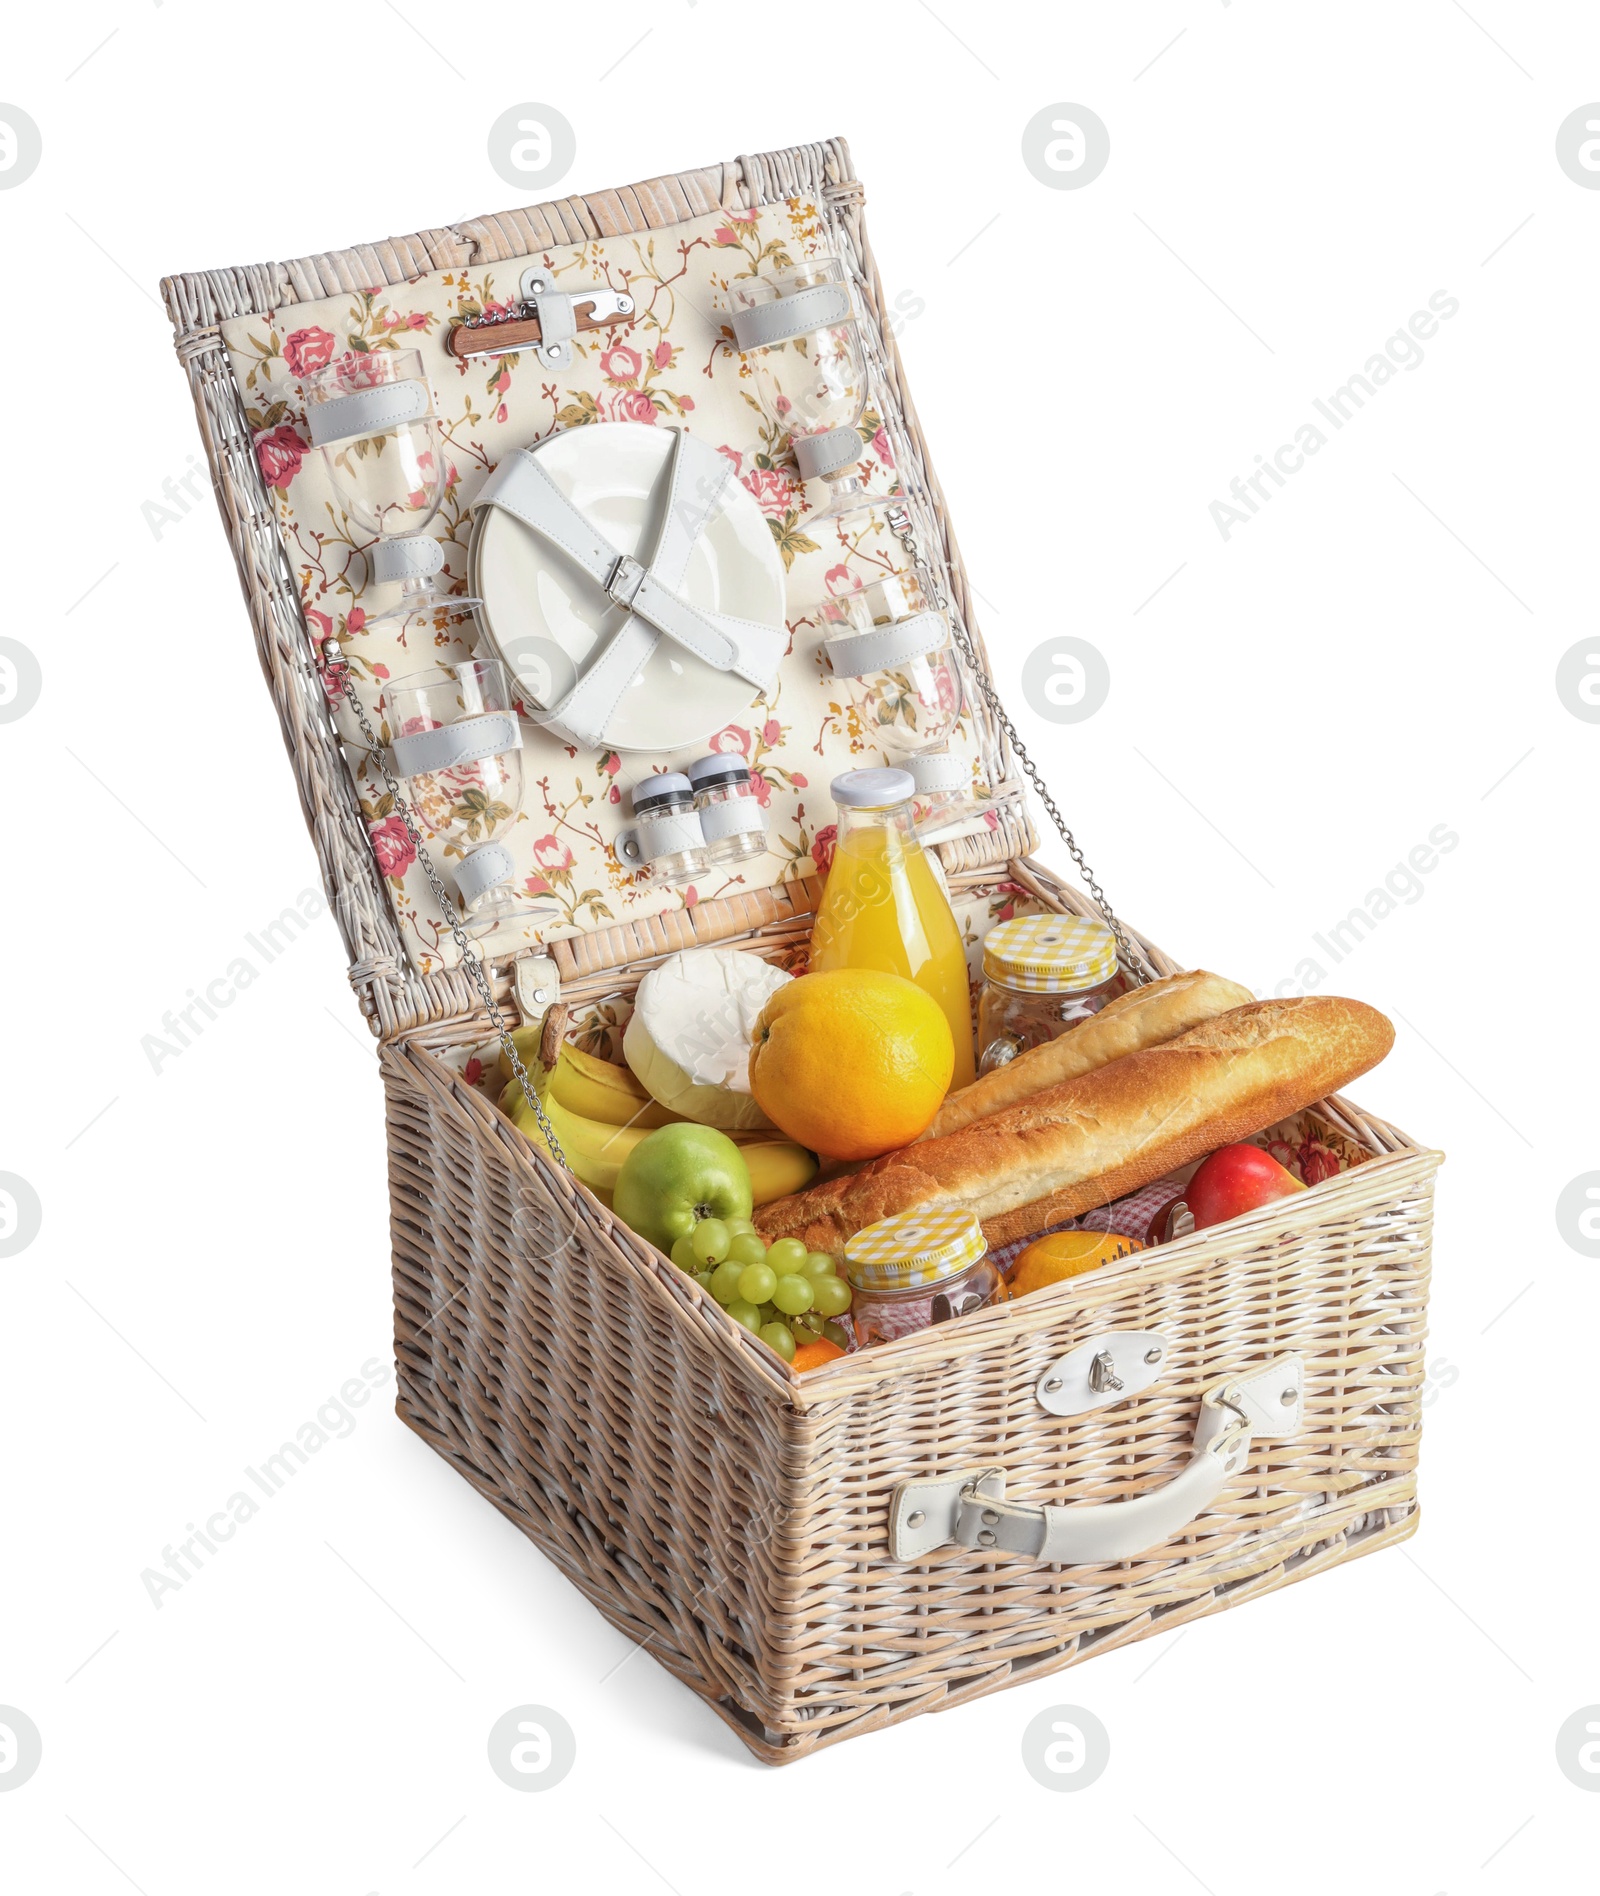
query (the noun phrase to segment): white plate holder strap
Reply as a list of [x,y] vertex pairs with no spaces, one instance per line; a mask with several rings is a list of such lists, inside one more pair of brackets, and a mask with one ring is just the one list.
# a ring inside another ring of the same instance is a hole
[[1006,1502],[1004,1470],[979,1470],[934,1481],[902,1483],[891,1499],[889,1530],[890,1557],[913,1562],[950,1543],[997,1555],[1018,1555],[1051,1564],[1077,1565],[1129,1559],[1164,1544],[1203,1514],[1247,1463],[1251,1440],[1290,1436],[1300,1431],[1303,1397],[1303,1368],[1298,1356],[1284,1356],[1260,1370],[1215,1384],[1202,1398],[1189,1460],[1172,1481],[1158,1490],[1126,1501],[1065,1506],[1035,1506]]
[[630,615],[602,650],[595,653],[560,702],[541,713],[539,721],[581,747],[602,747],[607,727],[621,697],[665,635],[719,671],[735,671],[760,692],[773,684],[787,643],[787,631],[697,607],[678,594],[693,549],[734,474],[731,461],[684,431],[677,430],[669,468],[669,486],[658,539],[648,567],[617,550],[566,497],[540,463],[536,450],[518,450],[506,457],[486,481],[475,504],[501,506],[589,573],[609,601],[627,608]]

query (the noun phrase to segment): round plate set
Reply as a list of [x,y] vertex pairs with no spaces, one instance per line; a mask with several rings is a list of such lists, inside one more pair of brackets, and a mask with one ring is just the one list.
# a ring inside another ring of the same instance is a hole
[[[477,510],[470,550],[469,579],[485,630],[514,673],[530,708],[549,706],[627,619],[626,608],[612,604],[591,577],[508,511],[494,505]],[[564,494],[618,551],[648,564],[659,534],[670,485],[664,474],[674,449],[674,431],[639,423],[602,423],[577,427],[541,445],[538,459]],[[696,744],[740,717],[757,695],[737,672],[718,670],[664,637],[623,694],[607,732],[618,751],[674,752]],[[680,591],[692,605],[778,628],[784,625],[784,567],[764,514],[746,487],[730,480],[692,551]]]

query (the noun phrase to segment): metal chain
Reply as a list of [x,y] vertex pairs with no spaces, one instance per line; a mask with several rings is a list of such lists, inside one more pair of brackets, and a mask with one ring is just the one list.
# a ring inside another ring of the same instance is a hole
[[913,562],[931,575],[937,605],[949,620],[955,638],[970,671],[1005,736],[1009,748],[1068,849],[1087,888],[1110,929],[1123,962],[1139,985],[1158,979],[1156,970],[1120,923],[1038,769],[1030,757],[982,662],[960,615],[953,612],[937,566],[919,556],[911,507],[908,501],[890,511],[890,527]]
[[463,964],[477,989],[484,1010],[553,1156],[563,1167],[570,1170],[559,1141],[530,1080],[518,1050],[494,1000],[481,956],[465,933],[454,906],[431,859],[397,781],[389,767],[386,751],[376,736],[352,681],[350,666],[336,641],[326,640],[322,647],[327,674],[342,692],[383,777],[396,813],[401,819],[434,896],[459,949]]

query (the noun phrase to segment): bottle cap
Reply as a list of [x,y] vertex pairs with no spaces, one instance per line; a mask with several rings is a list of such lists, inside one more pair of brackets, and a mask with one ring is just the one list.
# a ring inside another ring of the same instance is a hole
[[871,768],[846,772],[834,778],[830,786],[830,797],[839,808],[875,808],[888,807],[909,801],[915,793],[915,783],[909,771],[893,768]]

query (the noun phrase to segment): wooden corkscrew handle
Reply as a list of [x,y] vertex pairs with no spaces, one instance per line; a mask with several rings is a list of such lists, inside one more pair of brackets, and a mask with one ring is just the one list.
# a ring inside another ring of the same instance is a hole
[[[496,356],[534,347],[543,341],[543,329],[536,313],[525,316],[455,324],[450,331],[446,347],[456,359]],[[596,291],[593,295],[575,294],[573,312],[578,333],[604,328],[629,320],[634,312],[631,298],[606,291]]]

